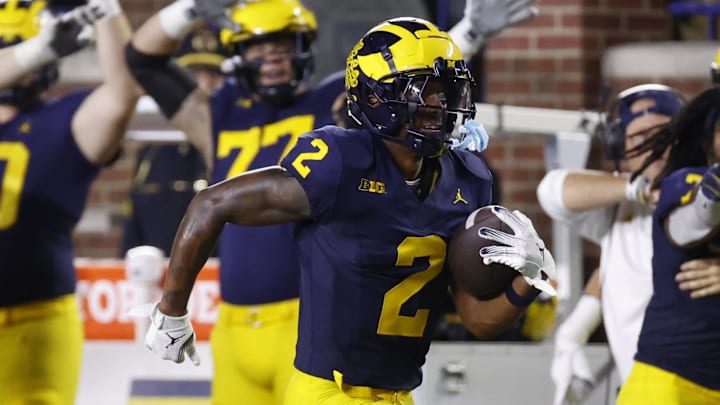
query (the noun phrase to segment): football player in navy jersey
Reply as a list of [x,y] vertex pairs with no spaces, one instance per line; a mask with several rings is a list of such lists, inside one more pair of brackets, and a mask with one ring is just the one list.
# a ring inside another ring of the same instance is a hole
[[[0,401],[4,404],[74,404],[79,377],[84,333],[75,297],[76,277],[73,259],[71,232],[81,215],[88,196],[90,185],[104,165],[110,164],[118,154],[125,130],[141,91],[128,72],[122,51],[130,36],[130,28],[116,0],[91,0],[89,4],[57,17],[50,16],[44,1],[22,0],[2,0],[0,5],[0,86],[0,277]],[[49,101],[39,97],[57,78],[57,59],[78,50],[86,43],[81,34],[91,23],[95,27],[98,53],[104,81],[95,91],[78,91]]]
[[[128,52],[129,63],[138,80],[160,105],[173,104],[196,108],[197,113],[175,114],[174,108],[163,112],[183,131],[194,131],[201,125],[211,129],[215,144],[215,168],[211,182],[216,183],[249,171],[276,164],[292,149],[301,134],[334,123],[332,104],[344,93],[342,72],[328,76],[312,89],[306,85],[314,63],[312,51],[317,24],[313,13],[296,0],[265,0],[234,5],[234,1],[207,3],[181,0],[165,8],[139,29]],[[294,224],[284,223],[265,227],[225,226],[219,241],[221,302],[219,308],[219,318],[211,337],[214,365],[212,402],[234,404],[240,397],[253,404],[281,404],[287,383],[294,372],[292,362],[297,334],[297,321],[300,272],[293,236]],[[207,101],[204,96],[195,92],[192,83],[177,81],[160,70],[197,17],[223,15],[224,9],[207,10],[222,3],[230,7],[230,22],[239,29],[226,28],[220,33],[223,42],[234,56],[224,66],[233,72],[222,88]],[[494,0],[484,3],[473,1],[466,13],[491,17],[492,25],[487,33],[467,17],[457,30],[465,47],[475,47],[507,25],[514,24],[530,17],[536,12],[530,0]],[[166,88],[185,89],[181,97],[169,99]],[[493,13],[488,14],[483,5],[493,6]],[[188,13],[192,9],[205,11]]]
[[[236,176],[201,191],[191,203],[176,236],[162,300],[153,310],[146,345],[163,358],[181,362],[186,355],[197,361],[186,305],[196,276],[227,222],[249,226],[294,223],[296,249],[301,271],[300,319],[294,375],[285,397],[284,404],[342,404],[395,403],[413,404],[410,391],[421,383],[421,369],[450,280],[445,264],[447,244],[453,231],[472,211],[490,203],[492,179],[482,159],[466,150],[447,151],[452,129],[462,123],[470,133],[477,123],[468,120],[475,114],[470,95],[473,80],[457,47],[448,34],[423,19],[399,18],[375,26],[358,42],[347,59],[345,82],[350,111],[363,128],[351,130],[329,125],[302,135],[279,165],[258,169]],[[481,302],[454,285],[456,306],[467,327],[480,337],[492,337],[511,324],[534,298],[538,290],[551,288],[545,277],[555,273],[552,257],[526,217],[519,213],[497,208],[494,212],[514,229],[514,237],[498,231],[482,232],[485,237],[508,245],[491,247],[478,252],[489,262],[504,262],[520,272],[506,292],[491,300]],[[476,137],[475,149],[484,150],[486,138]],[[452,204],[460,191],[464,202]]]
[[720,227],[720,151],[720,87],[714,86],[693,99],[676,117],[669,128],[636,149],[640,152],[653,151],[646,165],[660,157],[668,146],[672,145],[665,168],[655,179],[652,187],[659,191],[659,198],[653,216],[653,294],[647,307],[632,370],[619,395],[618,404],[624,405],[656,403],[669,404],[701,404],[720,403],[720,296],[712,295],[713,289],[691,291],[690,286],[677,285],[682,263],[696,259],[717,257],[720,238],[717,232]]
[[[207,185],[207,170],[198,150],[186,142],[176,144],[151,143],[143,146],[137,153],[135,170],[127,206],[128,216],[125,223],[121,251],[122,256],[131,248],[143,245],[153,245],[169,255],[176,230],[189,203],[197,191]],[[220,44],[219,29],[211,26],[195,30],[187,36],[176,56],[178,65],[188,70],[192,75],[200,88],[211,94],[222,86],[224,79],[220,66],[228,56],[224,47]]]

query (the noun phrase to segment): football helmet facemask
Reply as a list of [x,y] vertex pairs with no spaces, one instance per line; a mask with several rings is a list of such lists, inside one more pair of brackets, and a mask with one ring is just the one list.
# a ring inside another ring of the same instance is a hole
[[[47,11],[45,1],[39,0],[0,0],[0,48],[8,47],[29,39],[38,34],[40,29],[40,16]],[[58,80],[58,68],[56,63],[50,63],[33,73],[29,79],[23,83],[15,86],[0,90],[0,104],[12,105],[21,109],[29,108],[39,101],[40,94],[46,90]]]
[[[221,41],[233,56],[233,72],[241,83],[263,100],[273,105],[280,106],[290,103],[297,88],[311,76],[313,69],[313,44],[316,37],[317,24],[315,15],[297,0],[264,0],[243,2],[232,9],[231,18],[240,28],[239,33],[226,28],[221,30]],[[291,82],[263,87],[259,82],[259,73],[263,60],[247,61],[244,54],[251,44],[289,37],[293,39],[295,50],[290,55],[294,75]]]
[[[459,50],[448,34],[429,22],[421,19],[404,17],[386,21],[368,31],[355,46],[347,58],[345,83],[350,114],[357,121],[374,134],[395,142],[403,144],[421,156],[432,157],[440,155],[449,145],[450,136],[457,126],[474,117],[475,109],[471,94],[474,82]],[[401,129],[405,129],[406,135],[402,138]]]

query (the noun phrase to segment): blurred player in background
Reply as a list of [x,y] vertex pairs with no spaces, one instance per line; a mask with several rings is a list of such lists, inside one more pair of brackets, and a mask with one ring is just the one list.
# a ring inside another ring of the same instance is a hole
[[[176,237],[162,301],[152,312],[153,323],[145,343],[163,358],[181,362],[186,354],[197,361],[186,305],[195,278],[227,221],[248,226],[294,222],[302,277],[300,320],[294,376],[288,388],[285,404],[328,404],[413,403],[410,391],[421,383],[421,369],[450,279],[444,264],[448,239],[469,213],[490,202],[492,177],[482,159],[465,150],[447,151],[455,125],[462,125],[470,133],[455,148],[468,143],[472,149],[484,150],[488,136],[476,130],[471,92],[473,81],[461,54],[449,35],[425,20],[399,17],[372,28],[355,46],[348,57],[345,84],[352,116],[362,124],[362,130],[327,126],[301,136],[280,165],[241,174],[201,191],[191,204]],[[493,247],[480,251],[485,260],[504,262],[520,272],[502,296],[481,302],[454,285],[456,305],[467,327],[477,335],[490,338],[509,325],[535,297],[538,288],[550,288],[545,276],[555,274],[552,258],[526,216],[502,208],[495,213],[515,230],[513,237],[498,231],[485,236],[508,244],[505,248]],[[451,204],[460,187],[468,203]]]
[[[650,238],[652,210],[644,201],[647,182],[653,179],[662,168],[662,161],[645,170],[637,182],[629,182],[627,176],[598,171],[557,169],[548,173],[538,187],[538,200],[550,217],[570,225],[583,236],[601,246],[600,268],[590,277],[584,293],[571,313],[559,328],[555,337],[555,353],[551,374],[556,385],[554,405],[573,398],[571,378],[575,377],[591,383],[595,380],[581,349],[604,318],[608,342],[622,381],[626,379],[630,369],[642,320],[643,311],[652,293],[651,272],[652,243]],[[638,170],[647,155],[627,159],[624,152],[658,132],[660,126],[667,124],[684,103],[682,96],[675,90],[666,86],[650,84],[630,88],[618,94],[609,109],[603,140],[608,160],[622,163],[630,171]]]
[[[554,404],[579,401],[588,394],[595,379],[582,350],[592,333],[603,320],[612,356],[622,382],[629,376],[645,309],[652,293],[652,246],[651,231],[653,198],[648,192],[648,185],[664,167],[665,160],[661,158],[645,168],[644,163],[650,152],[629,156],[625,152],[657,134],[682,107],[685,99],[673,88],[656,84],[646,84],[629,88],[618,94],[609,110],[603,138],[607,158],[630,172],[642,169],[642,173],[633,182],[625,175],[597,171],[557,169],[547,173],[538,188],[538,200],[551,218],[573,226],[581,235],[601,245],[600,267],[592,274],[578,303],[557,330],[555,337],[555,350],[551,374],[556,386]],[[716,263],[708,260],[703,267],[712,267]]]
[[[187,142],[179,144],[149,144],[142,147],[137,153],[135,170],[128,206],[129,216],[126,221],[121,252],[123,254],[132,247],[143,245],[156,246],[169,256],[176,230],[189,203],[197,191],[207,186],[207,171],[199,151]],[[219,39],[219,29],[209,27],[195,30],[185,38],[176,56],[177,64],[186,69],[192,74],[199,88],[211,94],[222,86],[225,77],[221,71],[221,64],[229,55]]]
[[[659,190],[659,200],[653,215],[652,236],[654,253],[652,260],[654,292],[647,306],[632,370],[620,393],[617,404],[624,405],[659,403],[671,405],[711,404],[720,403],[720,298],[712,288],[692,289],[677,284],[682,264],[692,260],[717,257],[720,238],[717,232],[720,227],[720,166],[717,162],[720,155],[720,87],[714,86],[693,99],[677,116],[670,127],[630,152],[633,156],[651,154],[643,168],[667,156],[664,168],[655,178],[651,188]],[[672,146],[669,155],[663,152]],[[639,169],[634,176],[643,174]],[[710,282],[717,287],[718,281]]]
[[[225,66],[233,71],[232,77],[207,103],[206,96],[195,91],[193,83],[166,74],[161,59],[167,60],[194,21],[186,11],[193,9],[197,17],[222,15],[224,9],[209,10],[210,5],[188,0],[181,0],[163,9],[139,29],[128,52],[129,62],[146,91],[157,100],[166,116],[182,130],[192,130],[185,124],[212,126],[216,164],[211,183],[231,178],[247,171],[277,164],[293,147],[301,134],[347,118],[340,107],[344,101],[343,74],[339,72],[326,78],[313,88],[306,87],[314,62],[313,48],[317,26],[314,14],[296,0],[266,0],[237,5],[230,10],[231,20],[240,30],[224,29],[220,36],[233,56],[232,63]],[[281,403],[287,383],[293,372],[292,362],[296,338],[300,271],[293,238],[294,225],[289,223],[264,227],[226,226],[219,241],[221,301],[218,322],[212,332],[211,340],[215,366],[211,399],[215,403],[235,403],[238,398],[246,398],[248,403],[259,404]],[[498,24],[512,24],[531,17],[536,11],[528,6],[532,1],[522,0],[523,7],[509,8],[518,1],[495,0],[487,3],[493,6],[491,32],[470,23],[470,14],[463,21],[467,31],[457,30],[464,36],[465,47],[474,47],[499,31]],[[180,105],[200,111],[199,115],[204,116],[208,107],[212,118],[202,122],[190,113],[177,113]],[[471,1],[473,16],[483,11],[481,2]],[[183,94],[174,94],[170,101],[166,89],[170,87],[183,90]],[[336,102],[334,118],[332,105]],[[226,1],[228,7],[235,2]]]
[[[0,401],[4,404],[72,404],[77,390],[84,333],[75,297],[76,278],[70,233],[81,215],[87,199],[90,185],[104,165],[110,164],[118,155],[125,130],[141,91],[127,70],[122,50],[132,34],[116,0],[91,0],[87,6],[75,9],[58,18],[50,16],[44,1],[6,0],[0,2],[0,88],[0,183],[0,272],[3,281],[0,286]],[[52,100],[43,100],[40,95],[57,80],[57,60],[81,48],[87,41],[83,40],[83,25],[93,23],[96,31],[97,49],[104,81],[96,90],[75,92]]]

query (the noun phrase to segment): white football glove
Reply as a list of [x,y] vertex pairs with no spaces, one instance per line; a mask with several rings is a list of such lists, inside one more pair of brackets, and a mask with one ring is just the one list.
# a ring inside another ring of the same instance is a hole
[[224,28],[228,28],[235,32],[240,30],[229,16],[229,8],[244,2],[246,0],[179,0],[162,9],[158,14],[163,31],[171,38],[178,39],[182,38],[191,30],[194,23],[199,20],[203,20],[214,23]]
[[158,304],[142,304],[134,307],[130,309],[129,316],[136,317],[150,316],[151,324],[145,338],[145,344],[147,348],[158,355],[163,359],[180,363],[184,362],[186,354],[194,365],[198,366],[201,361],[195,347],[195,336],[193,327],[190,321],[189,314],[178,317],[167,316],[159,310]]
[[556,389],[552,405],[573,404],[580,404],[593,389],[595,380],[583,350],[591,333],[597,328],[602,318],[600,302],[597,298],[589,295],[583,295],[572,312],[557,330],[554,343],[554,354],[550,372]]
[[537,1],[535,0],[466,0],[465,16],[469,18],[472,27],[471,30],[474,34],[482,37],[486,39],[495,35],[505,28],[519,23],[529,19],[538,14],[538,9],[532,5]]
[[464,16],[456,25],[452,27],[449,33],[458,46],[462,53],[468,61],[488,39],[496,35],[506,27],[514,25],[532,18],[538,14],[538,9],[534,6],[535,0],[466,0],[466,6],[464,12]]
[[89,6],[82,6],[56,17],[49,12],[43,12],[40,18],[40,29],[37,35],[15,46],[13,51],[17,64],[27,71],[32,71],[57,59],[76,52],[90,43],[92,38],[92,26],[77,17]]
[[465,150],[481,152],[487,149],[489,141],[489,137],[482,124],[474,120],[469,120],[459,126],[460,140],[454,138],[450,138],[451,144],[450,148],[456,150]]
[[62,15],[61,19],[66,21],[71,19],[81,24],[86,24],[91,25],[102,19],[114,17],[122,13],[122,9],[119,4],[118,0],[89,0],[87,5],[75,8],[68,12]]
[[482,238],[498,242],[507,246],[494,245],[481,248],[479,253],[485,264],[498,263],[506,265],[520,272],[526,281],[535,288],[553,296],[557,295],[556,289],[548,282],[556,277],[556,272],[554,259],[535,229],[530,219],[518,210],[511,211],[499,205],[493,205],[490,209],[498,218],[513,230],[513,235],[487,227],[481,227],[478,231],[478,235]]

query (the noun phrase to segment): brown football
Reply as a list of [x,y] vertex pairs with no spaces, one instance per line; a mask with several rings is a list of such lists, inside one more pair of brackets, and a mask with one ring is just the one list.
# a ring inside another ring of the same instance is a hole
[[493,206],[486,206],[476,210],[469,214],[465,222],[460,225],[451,239],[448,251],[448,265],[453,278],[463,289],[479,299],[491,299],[503,292],[514,277],[518,275],[517,271],[503,264],[493,263],[485,265],[479,252],[482,247],[490,245],[501,245],[500,243],[480,237],[478,231],[482,226],[513,234],[512,229],[499,219],[491,210]]

